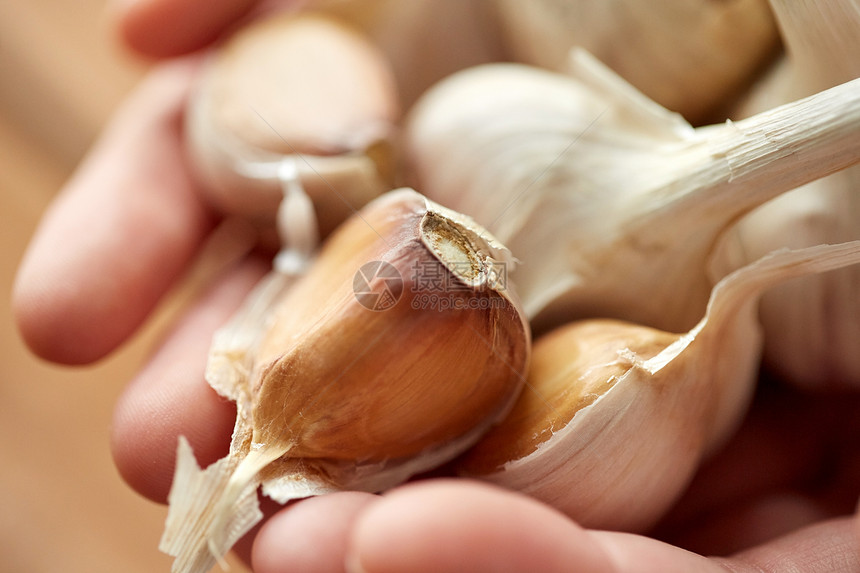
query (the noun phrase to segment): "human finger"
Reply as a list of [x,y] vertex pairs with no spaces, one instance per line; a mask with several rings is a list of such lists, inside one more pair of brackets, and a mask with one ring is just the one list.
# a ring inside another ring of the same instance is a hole
[[593,540],[611,560],[614,567],[611,571],[630,573],[735,573],[786,573],[790,571],[802,571],[806,573],[848,573],[860,570],[860,545],[852,535],[850,519],[842,518],[814,524],[729,557],[706,558],[694,553],[654,539],[634,534],[615,532],[591,532]]
[[253,569],[258,573],[286,573],[296,571],[307,573],[343,573],[349,533],[360,513],[379,498],[372,494],[357,492],[341,492],[307,499],[292,505],[274,515],[263,525],[254,542],[252,556]]
[[645,536],[628,533],[584,530],[565,517],[529,498],[481,484],[445,480],[414,485],[399,489],[367,507],[358,517],[351,537],[347,562],[349,571],[367,573],[439,571],[502,572],[542,571],[597,571],[604,573],[724,573],[727,569],[737,573],[773,573],[801,570],[806,573],[851,572],[860,569],[860,548],[852,519],[844,518],[816,524],[727,558],[709,558]]
[[135,331],[188,265],[217,219],[212,209],[205,204],[184,161],[180,134],[182,109],[197,67],[195,61],[186,60],[165,65],[153,73],[123,105],[101,138],[45,214],[21,263],[14,290],[13,307],[22,337],[37,355],[54,362],[77,364],[92,362],[108,354]]
[[117,0],[111,7],[117,31],[122,42],[139,53],[151,57],[163,58],[185,54],[199,49],[214,41],[217,37],[251,11],[260,0]]
[[420,482],[395,490],[367,508],[358,518],[351,537],[347,562],[352,570],[366,573],[460,571],[473,573],[484,571],[510,572],[541,571],[546,573],[576,571],[583,573],[609,571],[610,563],[594,545],[587,532],[553,509],[523,496],[465,480],[435,480],[428,482]]
[[112,426],[112,450],[115,464],[123,478],[139,493],[158,502],[165,504],[172,480],[178,437],[183,434],[189,441],[199,464],[204,467],[227,454],[235,416],[235,405],[219,395],[205,382],[204,373],[210,344],[214,331],[226,322],[267,268],[262,260],[248,260],[229,272],[192,306],[181,318],[146,365],[128,386],[117,403]]

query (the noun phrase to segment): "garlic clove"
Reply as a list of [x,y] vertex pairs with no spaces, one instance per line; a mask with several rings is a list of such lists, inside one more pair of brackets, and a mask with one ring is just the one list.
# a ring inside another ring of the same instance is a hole
[[[259,367],[250,374],[256,442],[269,443],[285,437],[275,426],[284,409],[303,413],[289,427],[302,441],[289,445],[295,457],[379,461],[410,456],[463,434],[498,403],[498,380],[519,384],[507,362],[520,363],[526,355],[521,345],[527,329],[514,303],[494,287],[492,274],[501,263],[487,239],[457,221],[439,206],[428,207],[424,198],[413,192],[397,194],[350,222],[325,249],[335,256],[320,255],[319,261],[272,312],[272,327],[255,354]],[[385,261],[403,282],[401,301],[383,312],[368,311],[354,295],[355,261]],[[423,301],[420,285],[410,283],[414,278],[420,283],[425,266],[452,273],[463,288],[440,294],[451,297],[451,304],[467,307],[470,302],[482,303],[462,311],[428,312],[418,308]],[[400,405],[390,413],[394,391],[420,404],[428,419]],[[411,340],[412,348],[403,346],[380,367],[380,356],[395,346],[398,340]],[[420,377],[432,380],[432,392],[412,379],[420,366]],[[336,380],[321,397],[318,389],[329,380]],[[457,375],[445,374],[451,364],[458,364]],[[349,398],[355,391],[363,393],[359,402]],[[326,427],[327,419],[339,420],[336,427]],[[348,427],[350,444],[344,440],[344,426]],[[391,388],[396,379],[404,388]],[[429,431],[436,424],[439,434]],[[498,345],[500,356],[491,351]],[[355,348],[368,351],[357,355]]]
[[372,198],[392,188],[395,166],[392,138],[400,111],[395,82],[384,55],[361,33],[339,20],[318,14],[285,12],[251,23],[227,39],[206,62],[201,79],[189,101],[186,116],[187,147],[196,172],[213,202],[226,213],[243,215],[263,228],[271,227],[282,195],[280,169],[286,158],[293,161],[301,183],[313,200],[323,236]]
[[494,7],[485,0],[360,0],[315,0],[314,9],[349,22],[369,36],[385,54],[391,65],[404,108],[408,108],[427,89],[441,79],[461,69],[489,62],[507,60],[507,55],[498,26]]
[[855,135],[860,122],[860,83],[846,84],[741,121],[693,129],[676,115],[659,108],[581,50],[574,55],[577,78],[516,64],[485,65],[455,74],[429,91],[410,113],[404,135],[415,181],[430,198],[471,216],[494,233],[523,262],[512,274],[532,325],[539,329],[581,317],[613,317],[676,332],[691,328],[702,315],[712,284],[706,273],[707,261],[718,237],[743,214],[782,192],[860,161],[860,141]]
[[776,53],[779,45],[778,33],[766,0],[736,0],[732,2],[713,2],[706,0],[680,0],[656,2],[645,0],[617,0],[613,2],[595,3],[573,0],[533,0],[529,2],[514,0],[495,0],[491,3],[497,7],[507,45],[514,58],[518,61],[558,71],[565,70],[568,51],[575,46],[585,48],[655,101],[697,123],[707,119],[728,100],[737,95]]
[[479,478],[526,493],[564,511],[586,527],[642,531],[654,523],[680,494],[701,460],[721,444],[733,432],[746,410],[757,376],[761,334],[756,317],[756,302],[762,292],[776,284],[803,275],[823,272],[860,262],[860,241],[776,252],[727,276],[714,287],[705,317],[690,331],[679,335],[618,320],[592,319],[570,323],[535,340],[526,387],[508,416],[455,463],[460,475]]
[[[764,361],[768,368],[786,382],[805,389],[860,388],[860,357],[856,349],[860,334],[860,301],[857,296],[858,270],[852,267],[822,276],[811,276],[778,286],[765,294],[760,304],[760,316],[765,332]],[[858,235],[856,225],[860,211],[856,192],[860,187],[860,169],[853,167],[797,189],[767,203],[742,219],[736,230],[723,239],[714,257],[715,274],[740,266],[767,249],[782,246],[801,248],[817,241],[834,242],[848,240]]]
[[812,0],[770,0],[770,5],[778,23],[780,32],[793,70],[794,88],[789,97],[793,98],[806,96],[860,76],[860,63],[856,57],[849,57],[857,54],[860,25],[860,3],[856,0],[832,0],[828,2],[816,2]]
[[[770,368],[788,382],[807,389],[834,387],[860,388],[860,356],[856,351],[856,341],[860,339],[860,301],[856,293],[860,272],[854,267],[826,275],[809,277],[780,286],[765,294],[761,303],[761,317],[765,330],[764,360]],[[823,2],[773,0],[772,4],[786,42],[788,54],[767,82],[762,83],[738,112],[743,117],[771,103],[780,103],[860,76],[860,60],[845,55],[860,53],[860,2],[853,0]],[[736,268],[778,246],[802,247],[819,243],[850,240],[858,236],[857,221],[860,216],[860,202],[855,194],[860,187],[860,168],[855,166],[808,184],[766,203],[743,218],[732,233],[724,239],[718,261],[713,262],[722,269]]]
[[412,190],[400,190],[373,201],[332,235],[306,273],[285,286],[287,276],[275,272],[254,294],[230,324],[215,337],[208,372],[211,386],[237,403],[237,420],[229,456],[200,471],[187,445],[180,444],[170,512],[161,547],[177,558],[176,571],[203,571],[260,517],[253,494],[261,483],[265,494],[279,502],[344,489],[380,491],[449,460],[473,444],[489,427],[507,413],[522,386],[530,349],[530,332],[513,290],[501,279],[512,260],[508,251],[472,220],[433,203]]

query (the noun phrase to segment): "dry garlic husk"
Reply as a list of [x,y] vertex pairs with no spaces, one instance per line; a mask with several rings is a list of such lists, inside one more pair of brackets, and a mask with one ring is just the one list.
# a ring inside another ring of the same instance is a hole
[[697,123],[708,119],[731,98],[739,93],[777,52],[779,43],[777,30],[766,0],[735,0],[728,3],[709,0],[616,0],[609,2],[590,2],[582,0],[491,0],[498,8],[506,42],[514,58],[522,62],[560,71],[565,69],[569,50],[574,46],[584,47],[655,101]]
[[654,523],[681,493],[701,460],[725,440],[743,416],[757,377],[761,335],[756,316],[756,300],[765,289],[794,277],[821,272],[860,262],[860,241],[776,252],[725,277],[714,287],[705,316],[691,331],[679,335],[618,320],[588,319],[563,326],[535,340],[527,384],[510,414],[455,464],[462,475],[480,478],[533,496],[567,513],[586,527],[641,531]]
[[[841,387],[860,387],[860,354],[856,351],[860,336],[860,270],[854,267],[826,275],[810,277],[780,286],[765,294],[761,303],[761,317],[765,331],[764,357],[767,364],[788,381],[806,388]],[[754,93],[741,114],[754,113],[770,102],[781,103],[860,77],[860,0],[835,0],[828,2],[773,0],[772,4],[787,45],[787,59]],[[725,245],[727,259],[720,265],[735,268],[779,246],[801,247],[819,243],[844,241],[860,237],[860,167],[855,166],[809,184],[766,203],[741,220],[735,232],[728,236]]]
[[[213,343],[206,379],[221,394],[237,403],[237,419],[229,455],[201,472],[185,439],[181,439],[162,550],[177,557],[174,572],[203,572],[261,517],[255,492],[260,484],[265,495],[279,502],[344,489],[379,491],[445,462],[464,451],[509,410],[523,383],[530,349],[529,329],[514,295],[501,280],[503,267],[511,263],[508,251],[471,220],[432,203],[412,190],[399,190],[372,202],[333,234],[306,273],[284,290],[281,275],[273,273]],[[429,288],[431,279],[446,284],[444,292]]]
[[712,286],[705,267],[717,237],[744,213],[780,193],[860,161],[860,82],[847,84],[740,121],[694,129],[680,117],[650,101],[586,53],[578,50],[574,56],[574,77],[516,64],[485,65],[455,74],[429,91],[412,111],[404,133],[416,184],[432,199],[471,216],[501,239],[522,263],[512,275],[533,325],[543,329],[546,324],[587,316],[621,318],[677,333],[691,328],[702,315]]
[[272,227],[282,194],[280,171],[289,162],[314,204],[322,236],[371,199],[392,188],[395,166],[392,140],[399,110],[395,81],[383,54],[364,35],[343,22],[319,14],[283,12],[251,23],[226,40],[207,62],[186,110],[186,131],[189,153],[194,167],[214,203],[226,213],[242,215],[263,228]]

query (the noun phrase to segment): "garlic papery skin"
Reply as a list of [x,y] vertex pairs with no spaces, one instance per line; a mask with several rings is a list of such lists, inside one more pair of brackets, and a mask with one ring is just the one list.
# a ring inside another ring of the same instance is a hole
[[582,0],[491,0],[498,9],[508,49],[517,61],[559,71],[566,69],[568,52],[573,47],[585,48],[652,99],[696,123],[711,119],[716,111],[740,92],[778,51],[779,39],[774,20],[766,0],[736,0],[729,2],[714,2],[710,0],[616,0],[609,2],[590,2]]
[[[404,481],[413,474],[441,465],[474,444],[485,431],[508,412],[523,384],[530,352],[530,332],[514,293],[500,278],[503,266],[513,264],[508,251],[470,219],[431,202],[410,189],[385,194],[352,217],[329,238],[312,265],[287,289],[281,289],[277,272],[256,291],[214,341],[207,370],[207,381],[222,395],[237,402],[237,419],[229,455],[201,472],[187,443],[181,441],[162,550],[176,557],[175,572],[203,572],[261,517],[254,492],[260,484],[265,495],[279,502],[344,489],[380,491]],[[447,289],[430,288],[439,279]]]
[[[860,354],[856,351],[860,336],[860,270],[854,267],[826,275],[810,277],[775,288],[763,297],[760,312],[765,331],[764,361],[783,379],[805,389],[860,388]],[[773,0],[772,4],[784,35],[788,53],[786,60],[774,74],[771,81],[760,86],[739,114],[743,116],[758,111],[762,100],[779,103],[860,77],[860,2],[841,0],[826,2]],[[778,246],[801,247],[819,243],[843,241],[860,237],[860,168],[855,166],[804,186],[766,203],[742,219],[723,245],[725,258],[720,267],[736,268]]]
[[395,164],[393,145],[395,125],[400,113],[395,81],[383,54],[362,34],[341,21],[317,14],[284,12],[251,23],[226,40],[205,63],[199,82],[188,101],[185,126],[188,154],[205,191],[214,204],[225,213],[241,215],[264,229],[272,228],[282,193],[278,174],[284,161],[294,162],[301,183],[313,201],[323,237],[368,201],[393,187]]
[[860,82],[849,83],[744,120],[694,129],[680,117],[653,103],[584,52],[578,51],[574,57],[575,77],[515,64],[485,65],[455,74],[429,91],[411,112],[403,133],[416,184],[430,198],[473,217],[503,242],[522,263],[512,274],[527,313],[536,328],[584,317],[619,318],[673,332],[689,330],[702,316],[712,285],[705,268],[716,239],[742,214],[782,192],[860,161]]
[[690,332],[675,334],[622,321],[595,318],[571,323],[535,339],[527,384],[510,414],[455,464],[460,475],[483,479],[530,495],[561,510],[585,527],[637,531],[645,530],[661,517],[681,493],[700,463],[734,431],[743,416],[756,383],[762,334],[755,314],[758,295],[775,284],[811,273],[823,272],[860,262],[860,241],[776,252],[725,277],[715,286],[705,316]]

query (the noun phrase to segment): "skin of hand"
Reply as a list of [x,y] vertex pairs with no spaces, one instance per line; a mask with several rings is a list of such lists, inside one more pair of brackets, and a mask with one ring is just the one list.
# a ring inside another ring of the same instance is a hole
[[[565,571],[627,573],[789,572],[860,572],[860,516],[849,516],[856,506],[860,467],[860,397],[799,397],[770,383],[735,440],[704,466],[675,510],[649,536],[586,530],[555,510],[527,497],[470,481],[441,478],[416,481],[380,496],[347,491],[282,506],[263,501],[267,519],[235,548],[260,573],[288,571],[370,573],[440,571]],[[181,113],[198,64],[193,54],[160,64],[127,101],[43,218],[23,261],[15,285],[13,308],[23,337],[35,353],[53,362],[82,365],[104,357],[134,333],[194,258],[219,218],[204,201],[181,155]],[[226,454],[235,411],[208,386],[202,376],[212,332],[226,320],[270,264],[262,257],[252,256],[225,272],[183,315],[124,393],[116,407],[112,439],[113,456],[120,473],[135,490],[154,500],[165,502],[172,475],[177,436],[187,435],[201,464],[207,464]],[[251,0],[126,0],[112,7],[120,36],[134,51],[153,57],[179,56],[202,47],[260,6]]]

